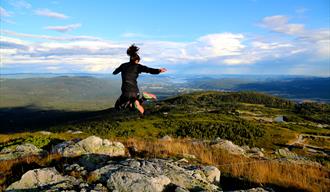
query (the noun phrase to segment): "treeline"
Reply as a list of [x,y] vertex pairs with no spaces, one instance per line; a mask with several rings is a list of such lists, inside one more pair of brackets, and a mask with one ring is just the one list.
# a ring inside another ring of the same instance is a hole
[[221,108],[224,111],[233,111],[241,106],[241,103],[256,104],[260,104],[269,107],[283,109],[290,111],[294,113],[299,117],[308,120],[319,123],[323,123],[330,124],[330,104],[328,104],[313,102],[296,103],[296,102],[281,98],[261,93],[253,92],[201,92],[197,93],[189,94],[179,96],[165,100],[164,102],[171,105],[175,105],[179,107],[190,109],[192,107],[196,108],[209,107]]
[[305,119],[320,123],[323,123],[330,124],[330,104],[324,104],[312,102],[307,102],[303,103],[300,103],[295,105],[293,111],[299,116]]
[[204,105],[208,106],[213,105],[215,106],[220,105],[225,102],[228,103],[240,103],[261,104],[267,107],[282,108],[291,108],[296,104],[293,102],[279,97],[271,96],[266,94],[253,92],[212,92],[205,94],[197,94],[183,95],[166,100],[165,102],[172,104],[178,105],[194,105],[192,104],[200,105]]

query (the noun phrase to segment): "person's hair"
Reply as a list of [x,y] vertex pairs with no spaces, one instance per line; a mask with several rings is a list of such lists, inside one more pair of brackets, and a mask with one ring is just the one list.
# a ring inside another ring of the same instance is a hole
[[140,61],[140,58],[138,54],[136,53],[139,51],[139,47],[135,46],[135,44],[132,44],[127,50],[127,55],[130,56],[130,60],[131,62],[135,62],[136,60]]

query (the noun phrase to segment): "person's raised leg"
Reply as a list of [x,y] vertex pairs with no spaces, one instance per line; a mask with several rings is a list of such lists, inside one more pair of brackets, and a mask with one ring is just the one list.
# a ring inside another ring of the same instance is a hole
[[142,114],[144,114],[144,109],[138,100],[135,100],[134,105],[135,108],[139,110],[138,111]]

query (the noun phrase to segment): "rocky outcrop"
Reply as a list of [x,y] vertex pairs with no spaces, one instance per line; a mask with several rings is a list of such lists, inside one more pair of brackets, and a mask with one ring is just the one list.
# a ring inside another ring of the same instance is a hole
[[[31,170],[25,173],[20,180],[11,184],[5,191],[31,190],[40,191],[90,191],[97,192],[114,191],[118,192],[123,191],[150,191],[154,192],[161,191],[174,191],[178,192],[199,191],[220,191],[220,179],[221,173],[216,166],[191,165],[187,159],[193,160],[197,158],[187,154],[183,154],[184,158],[179,160],[167,159],[142,159],[124,158],[125,152],[125,148],[123,144],[118,142],[114,142],[94,136],[81,140],[73,140],[64,142],[57,145],[52,149],[52,153],[58,153],[65,157],[65,163],[57,166],[58,170],[53,167]],[[227,140],[218,139],[210,146],[222,149],[234,154],[243,155],[250,153],[260,154],[263,150],[258,148],[240,147]],[[4,149],[2,153],[28,155],[44,153],[32,144],[22,144],[13,149]],[[261,187],[245,191],[254,192],[265,192]],[[130,151],[138,152],[136,148]],[[111,157],[124,156],[119,158],[113,158]]]
[[220,139],[219,138],[217,139],[211,143],[211,146],[214,148],[218,148],[226,151],[232,154],[238,155],[242,155],[246,152],[245,151],[244,149],[228,140]]
[[8,160],[13,159],[20,158],[33,155],[42,155],[47,153],[47,152],[41,149],[30,143],[24,143],[24,144],[16,146],[15,148],[4,148],[0,153],[0,161],[3,160]]
[[264,158],[265,156],[262,148],[255,147],[251,148],[248,146],[242,146],[242,147],[235,144],[231,141],[223,139],[218,138],[210,142],[212,148],[220,149],[226,151],[231,154],[238,155],[255,158]]
[[87,138],[80,141],[73,140],[62,143],[55,146],[52,151],[54,153],[58,153],[64,156],[65,157],[72,157],[82,155],[95,154],[106,155],[111,157],[116,156],[124,156],[125,154],[125,147],[122,143],[109,141],[108,139],[102,139],[98,137],[94,136],[91,136]]
[[220,180],[220,171],[215,167],[209,166],[203,167],[196,167],[187,165],[185,166],[179,165],[175,162],[171,160],[157,159],[145,160],[128,159],[118,162],[110,162],[108,165],[96,170],[91,173],[91,177],[98,182],[106,182],[108,188],[112,190],[133,191],[161,191],[170,184],[183,189],[202,189],[208,191],[215,191],[219,189],[218,184]]
[[10,185],[6,190],[7,191],[14,191],[26,189],[33,190],[44,190],[59,189],[57,190],[64,189],[69,189],[73,188],[74,185],[78,185],[79,183],[74,177],[66,176],[62,176],[53,166],[52,168],[48,168],[31,170],[27,172],[22,176],[20,180]]
[[66,190],[85,191],[141,191],[160,192],[165,190],[178,191],[187,191],[191,190],[206,191],[219,191],[220,172],[216,167],[210,166],[192,166],[186,163],[177,163],[177,161],[166,159],[152,159],[148,160],[124,159],[125,160],[110,161],[104,166],[89,173],[82,165],[76,163],[72,164],[65,164],[62,175],[53,167],[40,169],[30,170],[23,175],[20,180],[10,185],[5,191],[29,190],[44,191],[62,191]]

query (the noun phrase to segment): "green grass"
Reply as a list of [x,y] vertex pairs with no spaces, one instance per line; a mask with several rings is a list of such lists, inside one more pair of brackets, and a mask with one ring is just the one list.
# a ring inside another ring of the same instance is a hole
[[[187,94],[167,99],[156,104],[152,103],[145,106],[148,113],[143,119],[138,118],[137,112],[126,111],[105,113],[99,116],[87,119],[55,126],[51,127],[51,131],[80,130],[90,134],[112,137],[119,137],[158,138],[166,135],[170,135],[174,137],[189,137],[203,139],[214,139],[218,137],[228,139],[239,145],[249,145],[273,149],[278,148],[278,145],[284,145],[301,133],[309,133],[326,135],[330,133],[329,129],[319,128],[317,126],[319,119],[315,120],[307,119],[299,113],[297,113],[294,103],[283,99],[263,94],[246,92],[231,93],[221,92],[195,92],[197,93]],[[281,123],[262,121],[262,118],[274,119],[277,115],[284,115],[287,122]],[[318,105],[317,109],[311,108],[317,117],[318,109],[327,108]]]
[[[160,138],[165,135],[169,135],[180,138],[214,139],[218,137],[230,140],[239,145],[244,145],[255,146],[273,150],[282,147],[297,138],[298,134],[305,133],[319,135],[330,135],[330,131],[329,126],[322,128],[318,127],[319,122],[326,122],[328,118],[322,119],[323,115],[329,108],[329,104],[296,104],[284,99],[263,94],[247,92],[197,92],[178,96],[154,103],[150,103],[144,106],[148,114],[143,119],[139,118],[138,113],[126,110],[122,111],[109,110],[90,113],[85,113],[79,118],[70,121],[69,116],[65,113],[62,114],[69,120],[50,126],[47,130],[60,133],[69,130],[78,131],[82,131],[87,135],[96,135],[109,138],[134,138],[151,139]],[[30,141],[39,146],[43,146],[53,138],[45,139],[31,136]],[[286,122],[280,123],[271,121],[279,115],[284,115]],[[311,112],[315,118],[306,118],[305,115]],[[304,113],[297,109],[303,109]],[[77,113],[74,117],[79,116]]]

